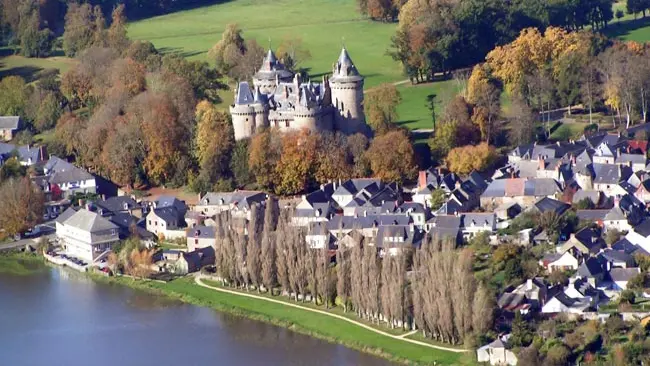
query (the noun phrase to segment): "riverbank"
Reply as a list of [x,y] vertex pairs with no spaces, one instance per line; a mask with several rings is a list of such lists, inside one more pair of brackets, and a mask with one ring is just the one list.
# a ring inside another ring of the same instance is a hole
[[15,250],[13,251],[0,252],[0,274],[22,275],[20,276],[28,275],[47,270],[47,265],[46,265],[43,257],[34,253],[26,253]]
[[185,302],[214,309],[223,312],[281,326],[306,335],[344,345],[351,348],[394,361],[407,364],[474,365],[472,353],[458,353],[440,350],[406,342],[379,334],[342,320],[315,313],[265,301],[216,291],[196,285],[191,278],[184,278],[165,283],[142,281],[119,277],[109,278],[91,275],[95,279],[102,282],[120,284],[166,296]]

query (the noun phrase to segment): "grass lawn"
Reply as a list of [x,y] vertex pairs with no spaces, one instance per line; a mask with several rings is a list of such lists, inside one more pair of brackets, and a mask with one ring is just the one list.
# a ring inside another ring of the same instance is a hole
[[198,305],[210,307],[218,310],[283,326],[296,331],[334,342],[341,343],[353,348],[394,360],[407,360],[413,363],[422,364],[456,365],[466,362],[462,360],[466,355],[442,351],[400,341],[377,334],[350,323],[323,315],[285,307],[287,306],[215,291],[195,285],[192,278],[179,279],[168,283],[148,282],[138,282],[125,278],[109,279],[99,278],[109,282],[117,282],[138,288],[158,290],[175,298]]
[[133,39],[143,39],[151,41],[161,51],[178,52],[192,59],[207,60],[207,52],[220,38],[227,24],[236,23],[240,26],[246,39],[255,38],[265,49],[270,41],[274,49],[286,36],[297,36],[302,38],[305,47],[311,52],[312,58],[304,64],[314,76],[330,72],[344,42],[360,72],[366,76],[366,86],[370,87],[380,83],[404,79],[399,64],[386,55],[396,24],[373,22],[362,18],[356,9],[356,3],[352,0],[237,0],[137,21],[129,25],[128,34]]
[[38,77],[38,73],[47,69],[59,69],[62,74],[75,64],[75,60],[66,57],[60,56],[45,58],[27,58],[17,55],[13,55],[10,49],[4,48],[0,48],[0,79],[5,77],[15,75],[23,77],[28,82],[34,81]]
[[436,114],[440,117],[444,105],[459,91],[455,80],[445,80],[431,83],[421,84],[417,85],[405,84],[397,86],[402,98],[402,102],[397,109],[399,120],[397,124],[404,126],[410,129],[433,129],[430,111],[427,107],[427,95],[432,94],[436,94]]

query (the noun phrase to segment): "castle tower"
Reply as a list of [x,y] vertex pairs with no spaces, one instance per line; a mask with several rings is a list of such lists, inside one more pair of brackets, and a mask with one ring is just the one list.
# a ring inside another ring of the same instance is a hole
[[329,80],[329,84],[331,92],[331,102],[336,109],[334,112],[334,128],[346,134],[353,134],[357,132],[361,132],[365,130],[365,117],[363,107],[363,89],[364,79],[359,73],[352,61],[347,51],[344,46],[334,68],[332,76]]
[[237,87],[236,91],[234,104],[230,106],[230,111],[234,132],[235,141],[251,137],[255,133],[256,121],[255,99],[250,89],[248,82],[240,82]]
[[260,68],[253,78],[253,82],[255,87],[260,89],[261,93],[266,94],[272,93],[279,84],[279,82],[290,82],[293,77],[293,73],[285,68],[285,67],[277,58],[273,51],[270,48],[264,58]]

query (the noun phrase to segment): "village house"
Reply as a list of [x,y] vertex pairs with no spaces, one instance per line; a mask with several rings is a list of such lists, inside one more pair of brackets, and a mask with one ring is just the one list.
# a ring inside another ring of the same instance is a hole
[[184,218],[187,208],[184,202],[170,196],[161,196],[158,200],[154,201],[152,207],[146,217],[146,229],[160,238],[173,239],[186,237],[186,233],[182,229],[186,227]]
[[127,196],[116,196],[118,197],[113,197],[103,200],[94,202],[94,205],[98,213],[103,216],[110,216],[122,213],[126,213],[139,218],[143,218],[142,206],[131,197]]
[[250,215],[251,207],[255,204],[261,205],[269,198],[266,193],[259,191],[242,191],[238,190],[233,192],[210,192],[200,198],[198,204],[194,207],[194,211],[200,212],[204,217],[212,217],[224,211],[230,211],[233,217],[244,218],[250,221]]
[[197,226],[187,230],[187,247],[190,252],[199,249],[207,247],[211,247],[216,248],[216,232],[214,227],[204,226]]
[[556,271],[577,270],[579,263],[578,259],[569,251],[565,251],[564,253],[551,253],[544,256],[540,261],[540,265],[546,269],[550,274]]
[[302,195],[301,202],[296,205],[293,216],[291,219],[292,225],[297,226],[308,226],[310,222],[326,221],[335,213],[334,202],[323,190],[318,190],[303,196]]
[[496,214],[492,213],[466,213],[460,215],[461,221],[461,231],[464,239],[469,240],[479,233],[484,232],[491,234],[496,231]]
[[541,309],[545,302],[547,294],[547,288],[543,278],[539,277],[537,278],[527,279],[525,282],[514,288],[507,288],[497,301],[497,305],[502,309],[508,311],[519,311],[524,314],[528,313],[530,311],[536,311]]
[[578,258],[596,255],[600,250],[607,247],[606,243],[602,238],[600,230],[587,227],[574,234],[571,234],[569,239],[562,246],[559,252],[563,253],[569,251]]
[[21,166],[32,166],[42,161],[46,160],[46,153],[44,147],[32,147],[29,145],[20,146],[8,143],[0,142],[0,166],[4,164],[5,161],[15,156],[18,160]]
[[609,278],[612,283],[612,289],[614,290],[621,291],[627,289],[627,283],[633,278],[639,275],[641,272],[640,268],[611,268],[608,274]]
[[55,200],[62,198],[68,198],[77,193],[82,194],[97,193],[97,184],[95,176],[83,169],[79,168],[68,162],[55,156],[51,156],[43,168],[44,175],[40,177],[36,177],[35,181],[50,199]]
[[173,265],[174,273],[180,275],[185,275],[199,271],[201,268],[215,263],[215,249],[211,246],[206,246],[208,247],[201,248],[188,252],[178,252],[178,258]]
[[20,116],[0,116],[0,139],[4,141],[9,141],[13,139],[17,130],[20,128]]
[[[96,213],[85,209],[81,209],[58,223],[56,235],[60,240],[67,254],[85,261],[91,263],[104,257],[109,253],[113,245],[119,241],[118,231],[118,227],[107,219]],[[67,216],[72,211],[67,211],[60,216]]]
[[478,362],[487,363],[494,366],[509,365],[517,365],[518,360],[515,354],[504,343],[500,338],[494,341],[477,349],[477,358]]
[[486,210],[491,211],[495,208],[505,203],[516,203],[524,209],[524,210],[534,205],[534,203],[545,197],[552,198],[561,193],[560,187],[554,179],[544,178],[535,178],[531,179],[523,178],[506,178],[492,181],[480,197],[480,206]]

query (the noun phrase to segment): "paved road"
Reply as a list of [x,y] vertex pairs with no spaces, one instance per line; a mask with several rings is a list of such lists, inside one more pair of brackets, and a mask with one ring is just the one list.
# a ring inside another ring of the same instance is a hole
[[415,332],[411,332],[401,335],[394,335],[377,329],[362,323],[340,315],[325,311],[302,306],[297,304],[290,303],[261,296],[226,289],[212,286],[206,284],[201,281],[201,273],[195,275],[195,283],[199,286],[217,291],[256,299],[280,304],[328,316],[342,320],[356,325],[378,334],[391,338],[418,345],[430,348],[457,353],[463,353],[468,351],[464,349],[453,348],[434,345],[403,337],[410,335]]
[[12,241],[4,243],[0,243],[0,251],[16,249],[22,248],[29,244],[36,244],[40,239],[44,237],[48,239],[53,238],[55,234],[55,226],[54,221],[50,221],[36,226],[41,230],[38,235],[34,237],[26,238],[16,241]]

